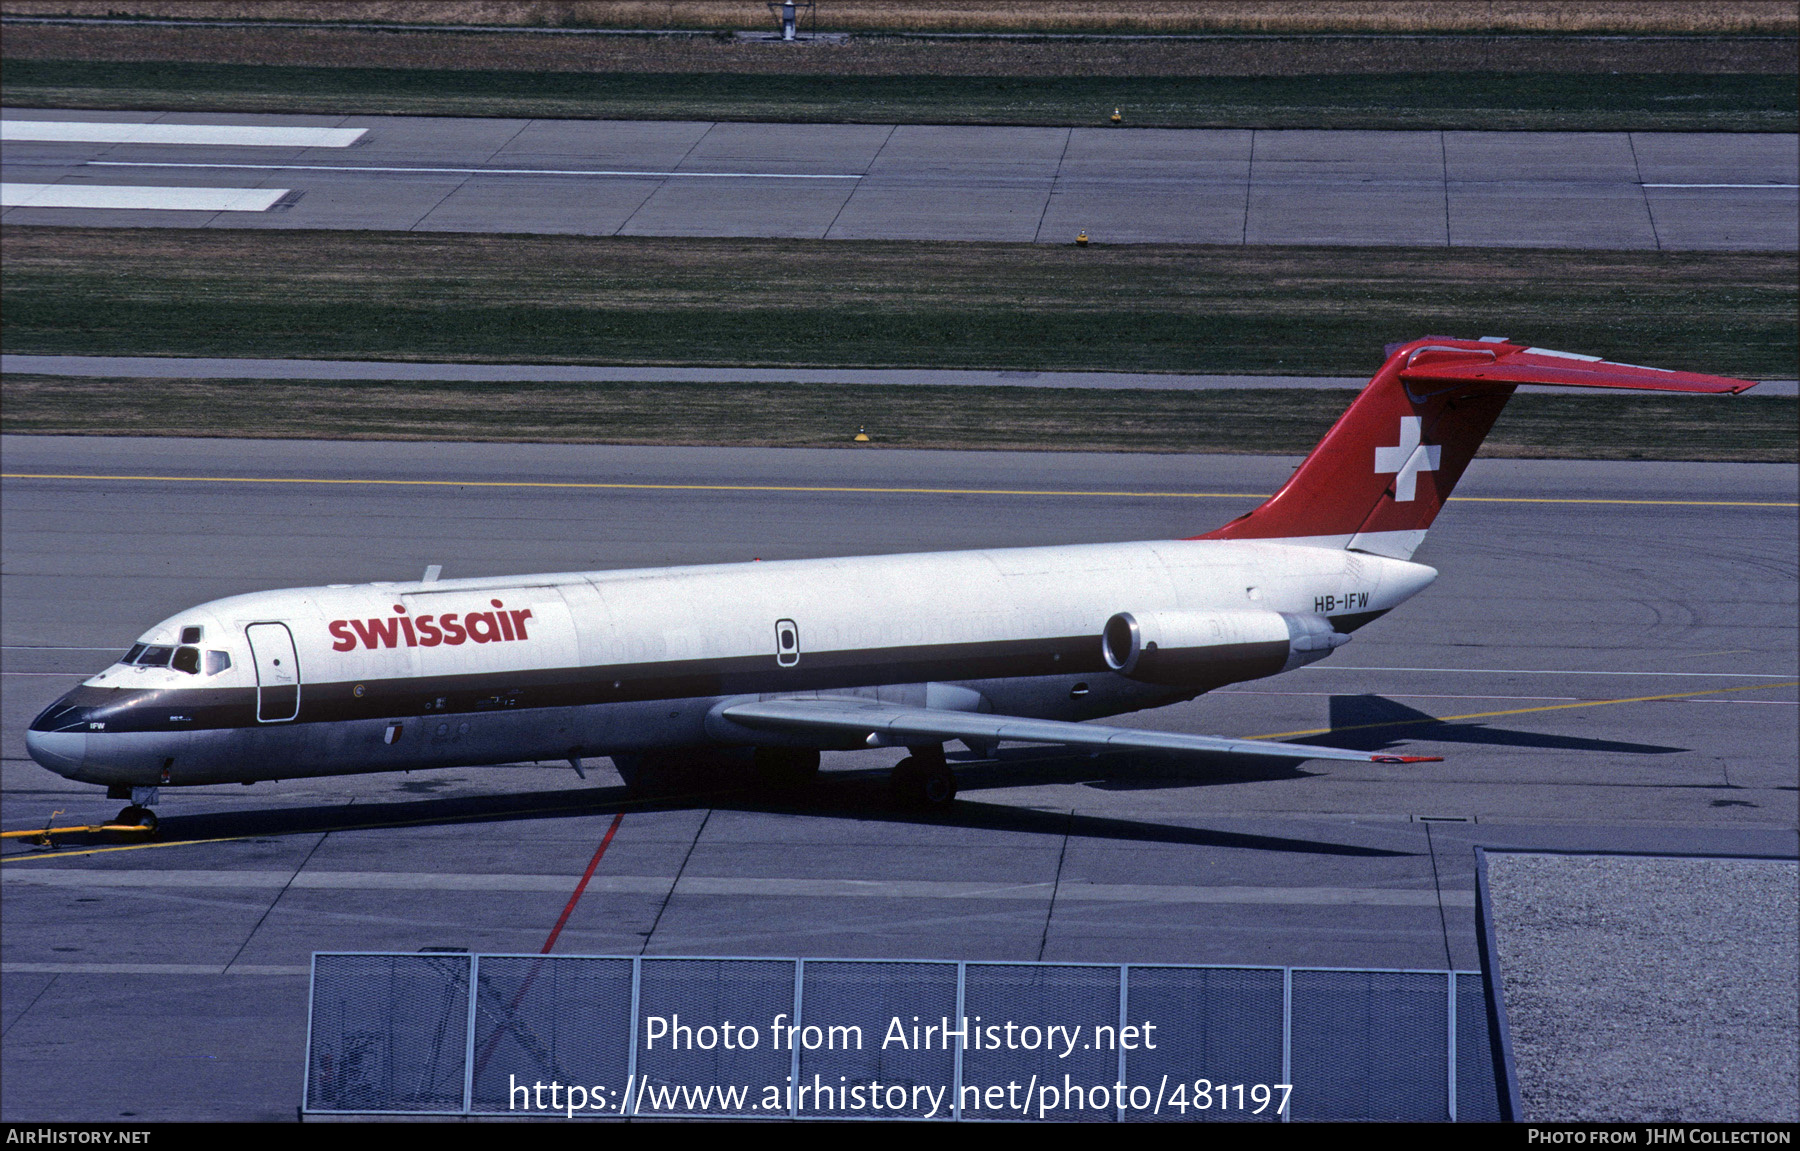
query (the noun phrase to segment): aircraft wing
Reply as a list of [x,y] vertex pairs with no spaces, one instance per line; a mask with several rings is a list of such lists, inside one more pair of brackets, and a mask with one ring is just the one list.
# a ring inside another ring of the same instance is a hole
[[716,714],[746,728],[788,732],[862,733],[876,747],[961,739],[984,743],[1007,741],[1063,745],[1100,750],[1134,749],[1173,752],[1242,754],[1295,759],[1319,759],[1388,763],[1437,762],[1442,757],[1385,755],[1344,749],[1124,728],[1092,724],[898,705],[851,699],[780,699],[736,703],[725,706]]

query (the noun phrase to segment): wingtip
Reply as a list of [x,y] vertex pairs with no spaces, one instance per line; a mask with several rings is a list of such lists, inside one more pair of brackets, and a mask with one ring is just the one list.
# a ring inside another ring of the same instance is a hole
[[1389,764],[1397,764],[1431,762],[1443,762],[1445,757],[1433,756],[1399,756],[1377,755],[1369,757],[1371,762]]

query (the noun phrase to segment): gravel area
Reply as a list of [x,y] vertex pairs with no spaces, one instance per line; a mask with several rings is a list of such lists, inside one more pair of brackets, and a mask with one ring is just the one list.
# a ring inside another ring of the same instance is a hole
[[1501,975],[1525,1119],[1568,1121],[1795,1121],[1800,1115],[1800,962],[1797,950],[1799,870],[1794,860],[1497,854],[1487,856]]

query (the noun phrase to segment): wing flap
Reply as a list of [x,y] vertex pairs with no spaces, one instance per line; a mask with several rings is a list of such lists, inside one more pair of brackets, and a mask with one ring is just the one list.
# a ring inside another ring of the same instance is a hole
[[1102,750],[1134,749],[1173,752],[1244,754],[1294,759],[1323,759],[1362,762],[1436,762],[1442,757],[1384,755],[1343,749],[1113,727],[1092,724],[903,706],[854,700],[796,699],[750,701],[726,705],[718,713],[721,717],[748,728],[776,731],[829,731],[837,733],[863,733],[879,744],[893,745],[961,739],[989,742],[1007,741],[1061,745]]

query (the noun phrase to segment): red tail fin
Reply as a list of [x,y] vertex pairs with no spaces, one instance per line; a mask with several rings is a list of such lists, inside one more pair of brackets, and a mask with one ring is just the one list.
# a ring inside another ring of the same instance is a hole
[[1475,341],[1429,337],[1398,346],[1374,378],[1278,492],[1258,508],[1197,539],[1266,539],[1361,550],[1404,559],[1411,556],[1518,384],[1531,384],[1696,392],[1741,392],[1756,385],[1748,381],[1628,365],[1490,339]]

